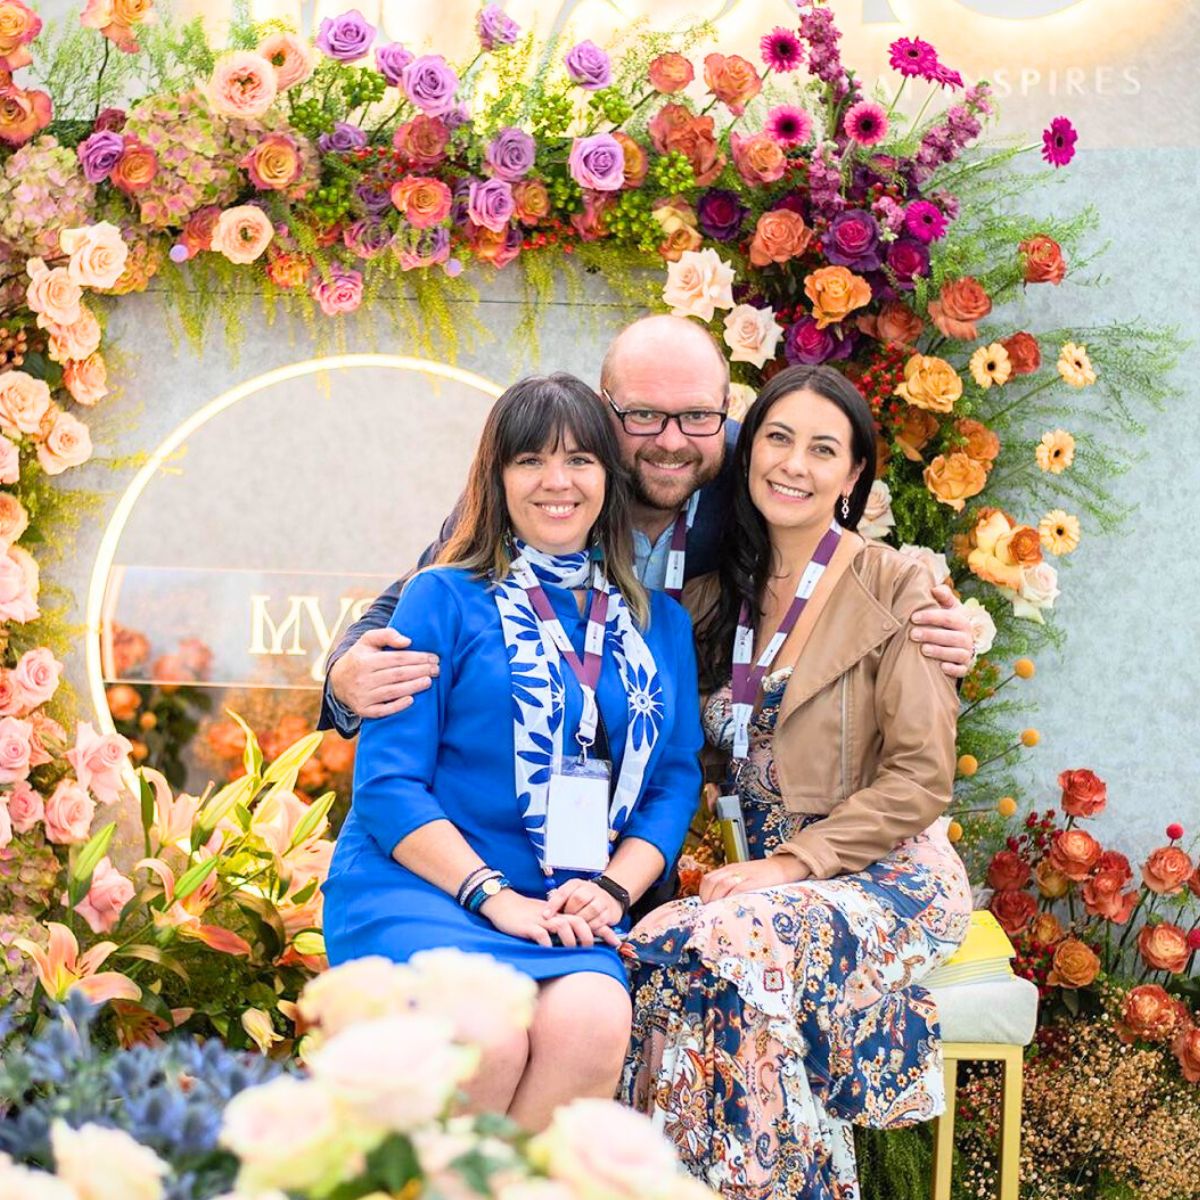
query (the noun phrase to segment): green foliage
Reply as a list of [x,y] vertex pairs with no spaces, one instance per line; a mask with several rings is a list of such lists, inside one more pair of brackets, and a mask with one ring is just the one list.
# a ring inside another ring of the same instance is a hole
[[861,1200],[926,1200],[929,1195],[932,1158],[931,1139],[928,1126],[885,1131],[855,1127],[854,1132]]

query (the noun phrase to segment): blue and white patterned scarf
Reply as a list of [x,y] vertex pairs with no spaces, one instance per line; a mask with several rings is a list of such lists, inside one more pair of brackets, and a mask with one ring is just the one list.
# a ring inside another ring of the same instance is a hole
[[[500,616],[509,659],[514,707],[515,786],[523,823],[544,872],[549,873],[543,856],[548,789],[553,767],[563,756],[564,666],[559,651],[539,621],[523,589],[511,573],[494,585],[494,597]],[[610,583],[586,552],[551,557],[517,540],[518,561],[527,565],[543,585],[574,589],[597,585],[609,594],[604,646],[617,664],[627,696],[629,719],[621,767],[609,812],[609,833],[621,834],[642,792],[648,762],[661,730],[664,713],[662,687],[655,661],[619,590]]]

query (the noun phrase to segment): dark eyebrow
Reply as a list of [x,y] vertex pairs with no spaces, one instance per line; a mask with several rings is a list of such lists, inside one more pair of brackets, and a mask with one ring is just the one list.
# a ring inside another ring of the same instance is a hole
[[814,436],[813,441],[828,441],[840,446],[841,444],[840,440],[836,435],[830,434],[819,434]]
[[785,423],[776,420],[765,423],[767,428],[774,426],[790,434],[794,434],[794,430]]

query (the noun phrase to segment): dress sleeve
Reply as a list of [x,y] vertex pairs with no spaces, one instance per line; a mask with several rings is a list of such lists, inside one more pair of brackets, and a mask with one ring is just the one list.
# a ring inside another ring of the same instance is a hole
[[431,787],[435,775],[449,692],[453,684],[456,649],[462,627],[461,608],[454,583],[442,572],[434,569],[414,576],[405,586],[389,624],[402,631],[417,645],[440,656],[443,667],[428,689],[414,694],[412,705],[397,714],[362,720],[354,773],[353,808],[364,827],[389,857],[398,843],[421,826],[446,816]]
[[669,873],[679,853],[698,803],[701,784],[699,752],[704,740],[700,720],[696,662],[690,621],[681,606],[667,599],[655,608],[654,619],[672,625],[661,654],[670,658],[657,663],[663,684],[663,704],[666,715],[666,742],[643,789],[642,796],[622,834],[653,844],[662,853],[666,866],[663,878]]

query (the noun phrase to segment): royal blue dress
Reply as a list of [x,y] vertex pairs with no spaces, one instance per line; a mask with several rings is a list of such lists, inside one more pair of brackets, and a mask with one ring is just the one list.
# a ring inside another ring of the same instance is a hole
[[[628,976],[615,950],[601,943],[589,948],[545,947],[498,931],[484,916],[468,914],[451,895],[394,861],[391,850],[404,838],[433,819],[450,820],[487,865],[503,872],[520,894],[543,897],[548,886],[521,820],[514,779],[513,699],[508,657],[498,609],[486,583],[459,568],[437,567],[415,576],[407,585],[390,622],[418,647],[440,656],[440,673],[408,709],[390,716],[363,720],[355,766],[352,808],[338,838],[324,893],[324,935],[331,965],[372,954],[403,962],[419,950],[445,947],[490,954],[539,981],[585,970],[607,974],[625,984]],[[702,743],[691,623],[683,607],[662,593],[651,593],[651,621],[642,634],[655,660],[663,690],[664,721],[645,773],[642,793],[622,836],[639,838],[657,847],[668,864],[675,860],[696,807],[701,780],[698,753]],[[627,695],[611,651],[606,651],[596,694],[618,771],[628,723]],[[546,584],[545,590],[569,638],[581,654],[586,624],[571,591]],[[565,701],[564,746],[573,745],[582,709],[582,694],[571,670],[564,670]]]

